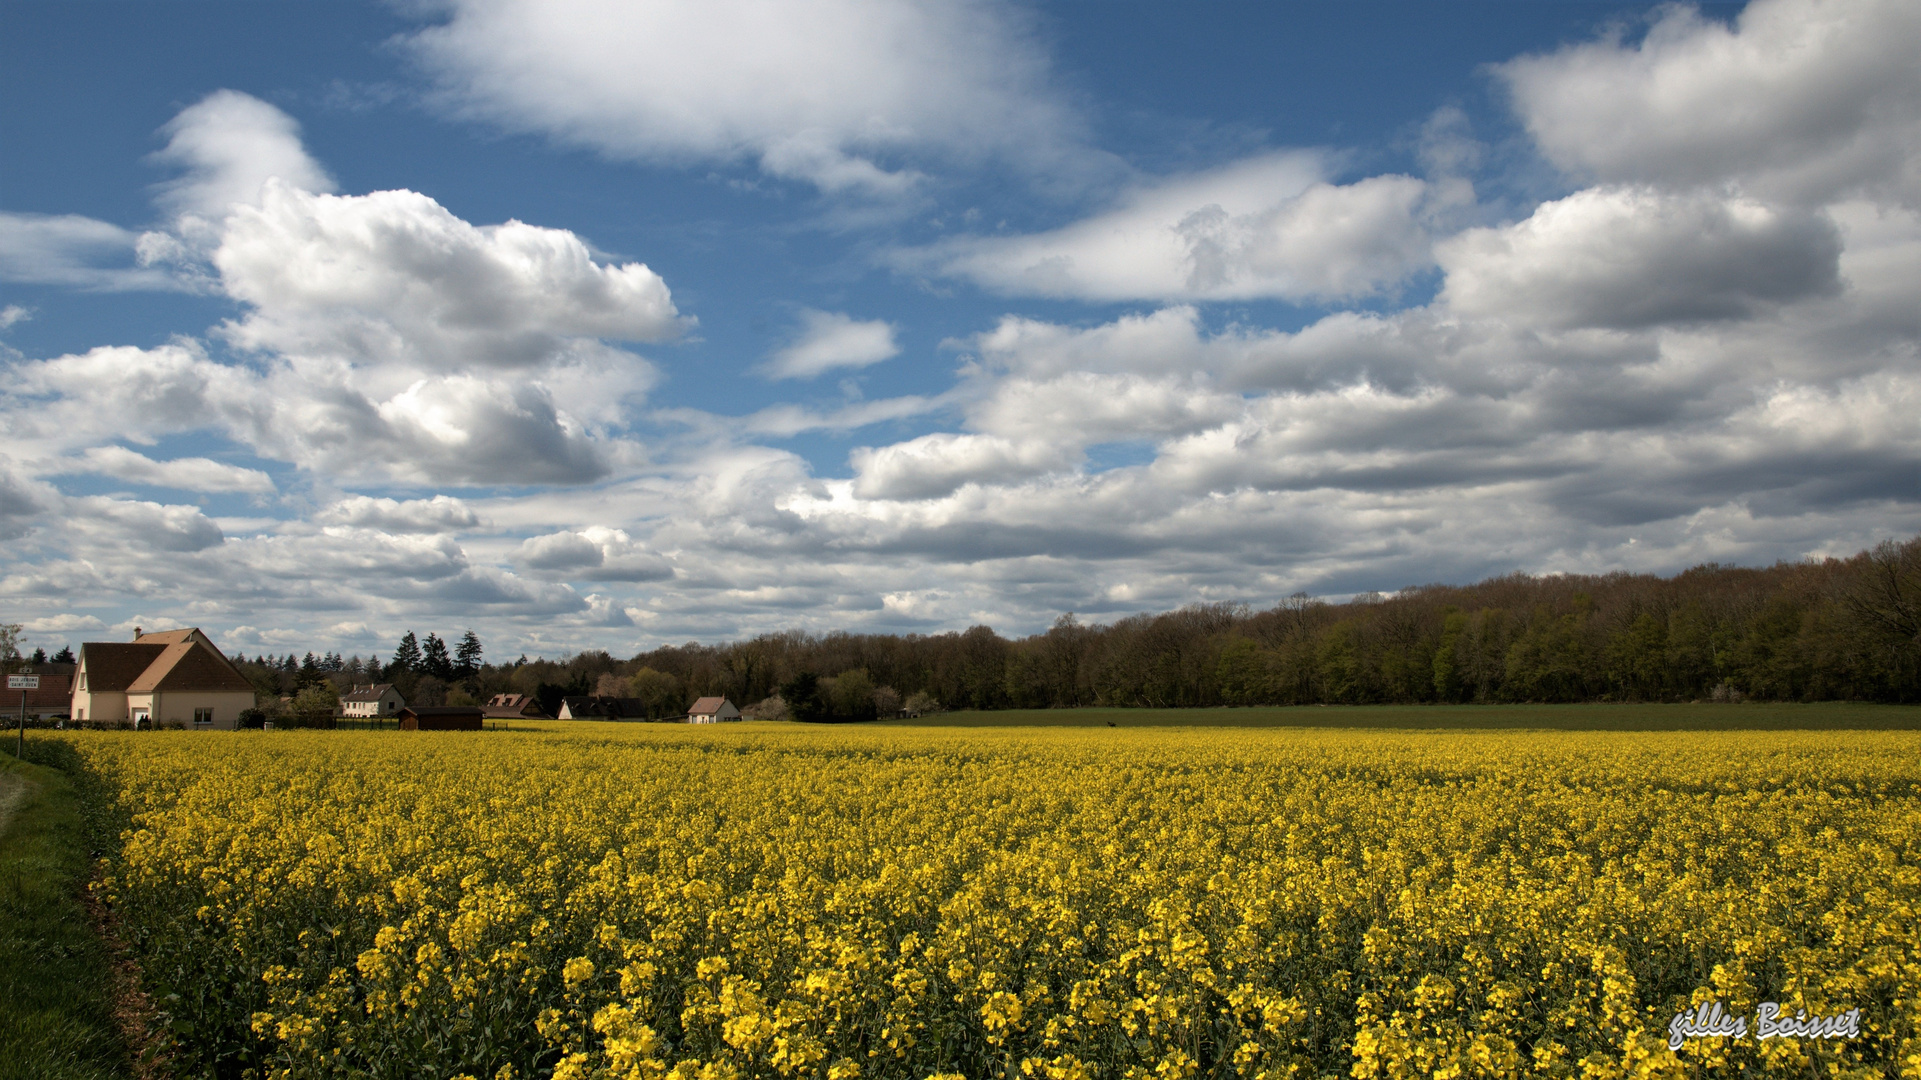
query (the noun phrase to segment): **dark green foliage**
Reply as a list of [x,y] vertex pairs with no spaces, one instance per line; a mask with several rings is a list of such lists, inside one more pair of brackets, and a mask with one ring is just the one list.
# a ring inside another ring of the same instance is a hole
[[779,693],[787,705],[791,719],[800,722],[821,722],[829,718],[828,709],[820,694],[818,676],[810,672],[801,672],[780,686]]
[[453,676],[460,680],[472,679],[478,672],[482,663],[483,649],[482,644],[472,629],[468,629],[461,638],[454,652]]
[[430,632],[421,651],[419,672],[447,682],[454,680],[454,667],[445,642],[436,634]]
[[387,669],[390,679],[399,672],[421,673],[423,669],[421,649],[415,634],[410,630],[402,637],[395,650],[394,656]]

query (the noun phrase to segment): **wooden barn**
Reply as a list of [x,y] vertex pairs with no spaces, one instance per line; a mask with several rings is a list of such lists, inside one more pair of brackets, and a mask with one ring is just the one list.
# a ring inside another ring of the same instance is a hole
[[400,729],[412,731],[478,731],[483,728],[483,710],[477,706],[410,706],[401,709],[398,714]]

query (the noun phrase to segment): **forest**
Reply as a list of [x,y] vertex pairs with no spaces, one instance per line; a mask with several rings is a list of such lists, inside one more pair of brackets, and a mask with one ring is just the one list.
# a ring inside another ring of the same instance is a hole
[[535,695],[551,714],[564,694],[642,697],[656,717],[676,716],[695,696],[724,695],[747,707],[785,693],[799,718],[862,719],[898,710],[1034,708],[1088,706],[1207,707],[1245,705],[1499,702],[1826,700],[1921,703],[1921,537],[1888,542],[1853,556],[1753,568],[1706,564],[1669,577],[1641,574],[1502,576],[1468,585],[1425,585],[1330,604],[1301,592],[1266,610],[1216,602],[1099,623],[1064,614],[1046,632],[1010,639],[985,626],[938,634],[775,633],[735,642],[661,647],[621,660],[599,650],[561,658],[488,663],[471,631],[452,650],[434,633],[423,647],[410,630],[386,664],[338,657],[256,658],[243,663],[263,697],[335,689],[380,677],[416,703],[479,701],[503,691]]

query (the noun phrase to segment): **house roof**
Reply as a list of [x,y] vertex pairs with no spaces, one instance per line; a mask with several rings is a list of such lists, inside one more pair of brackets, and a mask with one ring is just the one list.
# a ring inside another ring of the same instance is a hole
[[357,685],[348,693],[341,696],[341,702],[377,702],[388,691],[393,689],[392,684],[374,684],[370,686]]
[[166,646],[164,651],[128,688],[128,692],[176,691],[253,692],[253,686],[218,653],[203,641],[192,640]]
[[82,645],[80,658],[88,674],[88,691],[143,693],[158,691],[253,692],[253,687],[196,627],[141,635],[132,643],[89,642]]
[[81,645],[80,661],[88,677],[87,689],[91,692],[114,692],[127,690],[169,646],[164,644],[136,642],[130,643],[112,643],[92,642]]
[[689,715],[700,715],[718,713],[727,702],[726,697],[701,697],[689,708]]

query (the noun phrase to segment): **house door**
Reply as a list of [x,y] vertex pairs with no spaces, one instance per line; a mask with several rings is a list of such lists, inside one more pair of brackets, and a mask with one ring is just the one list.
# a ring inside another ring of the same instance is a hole
[[136,708],[132,710],[132,719],[136,729],[141,729],[150,726],[150,710],[146,708]]

